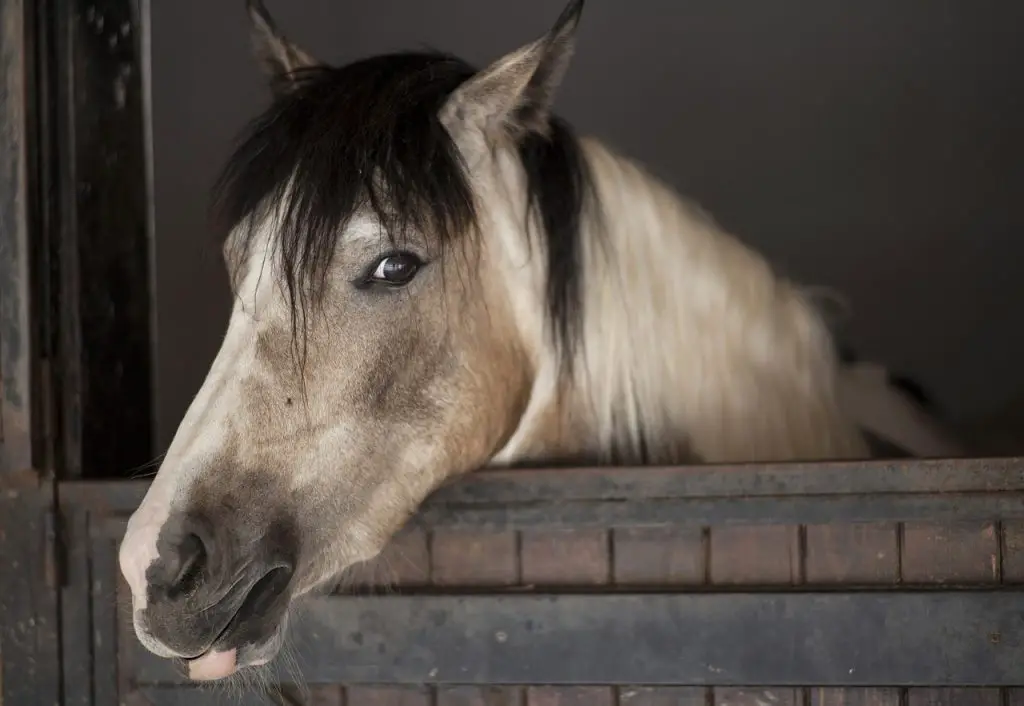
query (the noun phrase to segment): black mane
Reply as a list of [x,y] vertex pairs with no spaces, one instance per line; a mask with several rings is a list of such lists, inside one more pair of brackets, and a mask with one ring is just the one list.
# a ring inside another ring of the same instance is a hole
[[[264,206],[281,202],[283,222],[278,238],[293,323],[319,296],[338,237],[347,221],[362,204],[371,207],[393,241],[401,238],[407,228],[430,229],[444,244],[475,230],[477,224],[473,197],[459,151],[437,116],[449,95],[476,71],[458,57],[436,52],[407,52],[376,56],[339,67],[315,67],[295,76],[297,88],[277,96],[271,106],[250,125],[214,187],[214,215],[222,235]],[[577,340],[581,306],[581,259],[580,226],[589,176],[577,139],[565,122],[554,116],[547,137],[531,133],[519,140],[519,153],[528,178],[529,207],[538,210],[547,244],[547,302],[552,330],[567,360]],[[295,184],[285,203],[285,188],[292,178]],[[247,250],[252,230],[238,244]]]

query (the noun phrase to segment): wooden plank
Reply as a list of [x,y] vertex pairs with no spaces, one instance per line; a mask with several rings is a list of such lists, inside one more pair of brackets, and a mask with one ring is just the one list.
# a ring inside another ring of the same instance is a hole
[[[900,513],[904,510],[922,510],[911,501],[922,496],[956,505],[969,516],[980,512],[983,519],[1011,517],[1000,508],[1014,509],[1024,488],[1024,457],[1000,459],[917,460],[904,462],[876,461],[831,463],[753,464],[738,466],[640,468],[483,470],[458,478],[426,500],[425,507],[534,504],[543,507],[576,501],[651,500],[643,506],[660,516],[668,513],[656,509],[666,499],[714,500],[748,498],[758,501],[810,496],[812,503],[837,498],[868,505],[885,499],[884,506],[869,513],[874,517],[843,521],[904,521],[913,519]],[[146,492],[150,481],[62,482],[61,497],[71,504],[83,504],[111,513],[133,512]],[[794,516],[788,523],[823,524],[840,520],[839,516],[824,517]],[[718,523],[700,516],[688,526],[704,526]],[[705,507],[698,503],[689,508]],[[717,515],[728,520],[728,514]]]
[[437,688],[436,701],[436,706],[522,706],[525,697],[522,689],[518,687],[490,686],[455,686]]
[[117,566],[117,549],[110,540],[94,539],[91,547],[90,598],[92,602],[91,623],[93,673],[92,686],[94,705],[119,703],[119,652],[118,648],[119,624],[118,605],[116,599],[117,584],[121,575]]
[[[508,594],[489,595],[328,597],[308,601],[302,621],[295,626],[298,664],[304,678],[313,683],[464,684],[592,684],[666,686],[788,686],[1015,685],[1024,683],[1024,634],[1019,628],[1023,591],[979,591],[936,592],[788,592],[576,595]],[[179,683],[183,677],[164,660],[140,654],[135,676],[138,683]]]
[[1019,687],[1017,688],[1011,688],[1005,689],[1006,697],[1005,706],[1024,706],[1024,688]]
[[[681,499],[652,502],[616,502],[593,501],[566,503],[539,501],[528,507],[514,506],[481,508],[437,506],[428,499],[413,520],[431,529],[459,530],[465,532],[498,532],[534,529],[632,527],[670,527],[701,528],[710,526],[741,525],[856,523],[962,520],[974,518],[985,522],[997,517],[1003,521],[1024,520],[1024,494],[997,493],[962,496],[937,493],[933,495],[871,497],[851,496],[825,497],[731,498],[703,501]],[[131,513],[141,500],[146,485],[133,482],[121,484],[71,483],[61,496],[63,505],[93,507],[108,512]],[[114,516],[103,526],[107,536],[121,537],[127,518]],[[555,474],[569,471],[550,470],[545,472]]]
[[810,690],[810,706],[901,706],[901,696],[900,689],[890,688],[814,688]]
[[305,699],[295,702],[304,704],[304,706],[345,706],[343,686],[337,685],[313,685],[308,688],[308,695]]
[[896,582],[899,576],[899,556],[897,530],[895,524],[856,524],[852,525],[813,525],[806,527],[806,581],[812,584],[884,584]]
[[517,584],[519,578],[518,539],[515,532],[484,532],[460,530],[438,530],[433,532],[430,551],[432,562],[431,576],[435,585],[488,586],[498,585],[505,586]]
[[992,688],[913,688],[908,690],[907,699],[907,706],[1000,706],[1001,702],[999,690]]
[[[63,526],[62,537],[65,543],[64,562],[64,580],[60,591],[61,613],[62,672],[64,693],[63,706],[91,706],[94,663],[92,648],[92,602],[91,597],[89,513],[85,508],[65,508],[63,514]],[[123,665],[135,648],[132,642],[118,653],[119,665]],[[130,621],[130,614],[122,617]],[[104,665],[108,670],[111,665]]]
[[431,689],[420,686],[348,686],[346,690],[346,706],[431,706]]
[[137,650],[145,649],[139,642],[135,632],[132,617],[133,604],[131,591],[118,566],[115,572],[116,603],[111,607],[113,613],[111,617],[116,623],[113,643],[115,647],[117,659],[114,665],[104,665],[106,672],[116,672],[118,695],[128,694],[133,687],[132,674],[132,667]]
[[614,583],[622,585],[682,586],[703,584],[705,580],[706,569],[704,532],[699,528],[679,527],[667,528],[616,528],[613,533]]
[[28,221],[29,185],[27,103],[31,101],[28,83],[30,48],[26,46],[32,13],[26,11],[24,0],[5,0],[0,6],[0,94],[3,98],[0,102],[0,474],[20,472],[33,468],[31,360],[34,354],[31,324],[30,241]]
[[214,687],[210,688],[192,687],[144,687],[131,694],[125,704],[143,706],[221,706],[225,703],[229,703],[233,706],[279,706],[270,696],[257,689],[232,689]]
[[58,141],[47,156],[61,165],[43,176],[50,207],[59,221],[49,231],[50,266],[59,279],[51,304],[59,337],[62,470],[69,476],[122,475],[153,460],[153,360],[151,262],[151,183],[148,167],[147,115],[143,91],[145,81],[142,38],[150,3],[133,0],[92,0],[86,5],[56,2],[48,20],[55,39],[51,115]]
[[59,700],[59,626],[56,585],[59,579],[54,562],[54,530],[51,513],[52,486],[43,483],[33,488],[13,489],[0,482],[0,655],[0,703],[16,706],[26,705],[51,706]]
[[527,688],[526,701],[527,706],[614,706],[614,692],[610,687],[598,686],[578,686],[574,687],[556,686],[541,686]]
[[932,495],[828,496],[731,497],[719,499],[677,498],[654,501],[591,502],[587,501],[543,502],[504,505],[462,506],[426,503],[419,512],[418,519],[428,526],[475,531],[499,531],[540,528],[600,528],[626,526],[675,527],[703,527],[707,526],[900,522],[949,522],[966,520],[1009,519],[1024,519],[1024,493],[970,495],[936,494]]
[[1024,521],[1008,521],[1002,523],[1002,580],[1007,583],[1024,583]]
[[959,494],[963,493],[1024,491],[1024,457],[1011,458],[882,460],[662,467],[564,468],[555,473],[547,469],[483,470],[444,486],[434,496],[435,503],[469,505],[499,502],[503,504],[537,502],[540,498],[558,502],[578,500],[628,500],[678,498],[768,497],[802,495],[817,496],[934,493]]
[[[414,521],[432,530],[497,533],[535,529],[602,529],[613,527],[697,528],[734,525],[761,526],[785,524],[840,524],[961,521],[975,519],[982,523],[997,518],[1005,522],[1024,519],[1024,494],[998,493],[962,496],[938,493],[920,496],[834,497],[725,498],[717,500],[674,499],[656,502],[585,501],[565,503],[537,501],[531,505],[499,507],[498,502],[487,508],[438,506],[429,500],[419,509]],[[96,507],[108,512],[125,507],[124,513],[134,510],[142,496],[134,483],[126,483],[124,489],[110,483],[93,489],[90,484],[71,484],[67,498],[62,492],[62,505]],[[123,534],[126,518],[111,517],[104,530],[108,536],[119,537]],[[550,470],[551,475],[566,471]]]
[[793,689],[762,689],[750,687],[732,688],[721,687],[713,689],[712,703],[719,706],[798,706],[800,702],[799,693]]
[[542,530],[522,532],[521,543],[522,583],[546,586],[571,585],[600,585],[608,583],[611,575],[609,534],[607,530],[585,529]]
[[707,706],[710,691],[704,687],[656,687],[624,686],[619,689],[619,706]]
[[710,534],[710,579],[714,585],[733,584],[756,584],[760,585],[783,584],[798,584],[801,580],[801,567],[799,533],[797,526],[764,526],[714,527]]
[[904,528],[902,567],[902,578],[906,583],[996,583],[999,579],[999,543],[994,523],[958,522],[930,523],[907,523]]

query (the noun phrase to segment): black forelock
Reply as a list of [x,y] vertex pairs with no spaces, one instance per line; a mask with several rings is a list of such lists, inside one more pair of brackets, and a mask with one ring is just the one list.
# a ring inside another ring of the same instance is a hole
[[[267,110],[250,124],[214,186],[213,216],[222,236],[263,208],[276,204],[281,218],[277,241],[294,325],[320,297],[329,265],[347,221],[362,206],[371,208],[392,240],[401,238],[410,227],[435,233],[442,245],[477,228],[474,198],[459,150],[438,117],[450,94],[475,73],[474,67],[454,56],[437,52],[405,52],[375,56],[338,67],[314,67],[294,76],[295,89],[279,94]],[[520,139],[519,152],[527,177],[529,207],[535,209],[544,227],[548,255],[547,294],[550,324],[563,352],[572,350],[581,314],[581,220],[590,178],[578,141],[565,121],[552,117],[549,135],[528,134]],[[254,234],[253,228],[240,234],[237,245],[245,252]]]
[[[266,111],[252,122],[213,189],[215,216],[223,234],[263,207],[277,206],[281,220],[277,236],[285,282],[294,311],[319,297],[338,238],[348,220],[361,206],[371,207],[391,238],[400,238],[407,227],[432,227],[443,242],[464,230],[474,222],[473,200],[457,151],[436,116],[446,96],[472,74],[472,69],[458,59],[440,54],[407,54],[382,55],[338,67],[314,67],[294,76],[295,87],[278,95]],[[245,250],[254,234],[251,228],[237,243]]]

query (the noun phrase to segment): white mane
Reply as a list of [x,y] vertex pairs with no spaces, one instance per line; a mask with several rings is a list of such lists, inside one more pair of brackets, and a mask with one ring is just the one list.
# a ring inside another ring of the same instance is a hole
[[[630,463],[739,462],[868,458],[870,453],[862,428],[919,455],[948,455],[958,448],[943,437],[929,418],[884,384],[840,365],[828,330],[808,292],[776,274],[764,258],[728,233],[637,164],[592,139],[582,139],[604,218],[588,213],[583,235],[585,281],[581,356],[569,389],[559,386],[556,352],[550,344],[527,412],[515,435],[494,459],[497,464],[524,459],[540,447],[535,438],[549,433],[553,411],[585,441],[583,451],[598,459]],[[526,282],[543,283],[542,272],[533,272]]]

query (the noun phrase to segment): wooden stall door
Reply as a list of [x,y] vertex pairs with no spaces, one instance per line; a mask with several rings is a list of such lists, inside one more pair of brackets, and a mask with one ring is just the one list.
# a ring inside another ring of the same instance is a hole
[[65,654],[89,654],[92,667],[79,672],[66,660],[68,694],[94,693],[93,703],[153,704],[284,703],[342,706],[708,706],[913,705],[1024,706],[1024,484],[1024,459],[973,459],[903,463],[807,464],[721,468],[618,469],[481,472],[436,493],[376,561],[352,570],[332,595],[306,600],[292,621],[290,644],[266,676],[209,687],[188,682],[181,667],[145,652],[132,633],[127,593],[116,567],[117,548],[128,515],[145,493],[146,483],[72,483],[60,495],[73,542],[68,553],[68,594],[64,594]]
[[56,525],[54,521],[53,488],[50,483],[39,483],[34,473],[0,475],[0,706],[54,706],[60,702],[59,630],[57,588],[59,579],[56,558]]

